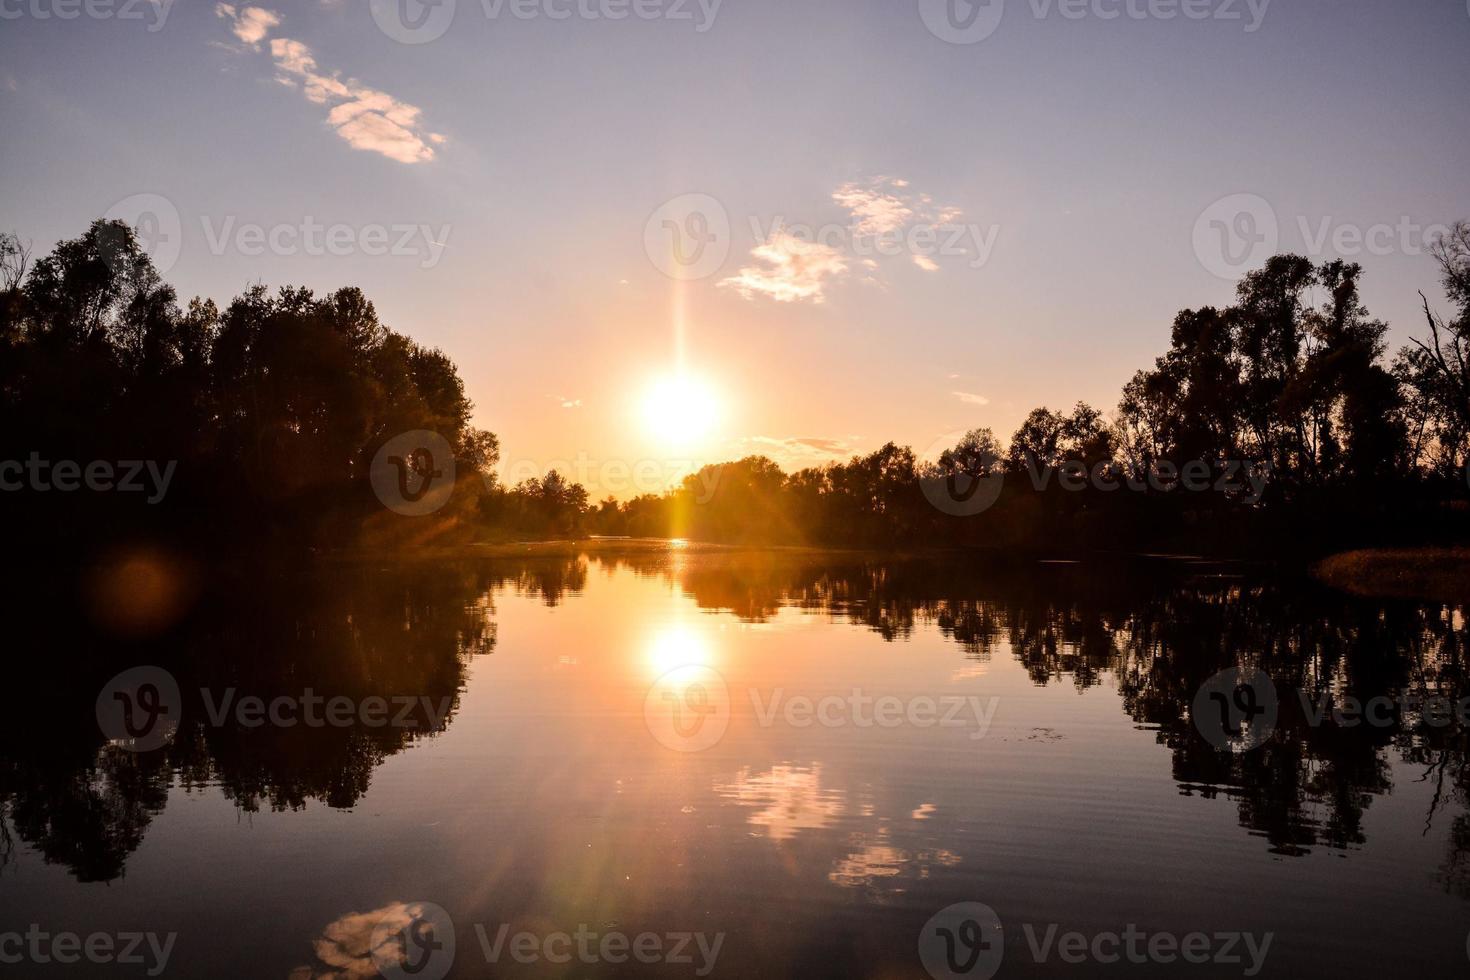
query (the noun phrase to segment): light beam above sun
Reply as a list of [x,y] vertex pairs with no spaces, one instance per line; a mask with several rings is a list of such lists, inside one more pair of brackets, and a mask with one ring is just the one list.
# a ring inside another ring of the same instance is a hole
[[662,447],[670,449],[689,449],[702,443],[713,435],[722,415],[722,404],[718,392],[703,379],[683,371],[653,380],[643,396],[641,408],[644,432]]

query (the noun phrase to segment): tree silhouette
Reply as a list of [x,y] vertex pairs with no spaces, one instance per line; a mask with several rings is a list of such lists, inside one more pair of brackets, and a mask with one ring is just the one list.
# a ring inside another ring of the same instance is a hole
[[[33,263],[14,234],[0,239],[0,460],[159,460],[177,464],[177,478],[161,505],[120,494],[33,494],[26,528],[53,557],[138,533],[178,537],[203,557],[244,551],[382,547],[606,534],[672,536],[739,544],[804,544],[867,547],[978,546],[1037,550],[1181,548],[1242,552],[1280,549],[1286,527],[1293,547],[1307,553],[1357,544],[1445,536],[1459,525],[1444,505],[1466,496],[1460,469],[1470,457],[1470,224],[1463,223],[1432,247],[1456,315],[1447,321],[1425,309],[1431,333],[1384,364],[1387,326],[1364,309],[1358,265],[1280,254],[1241,279],[1233,306],[1181,311],[1174,319],[1168,350],[1126,384],[1113,416],[1080,402],[1068,414],[1037,407],[1003,447],[989,430],[977,427],[933,459],[898,444],[791,474],[759,455],[706,467],[666,493],[590,506],[587,490],[554,471],[505,488],[494,479],[498,437],[470,425],[472,408],[452,360],[383,325],[363,291],[349,286],[321,297],[306,288],[252,286],[223,307],[198,297],[182,308],[126,224],[100,221]],[[375,497],[369,479],[372,460],[390,439],[418,429],[438,433],[453,450],[457,480],[450,506],[426,524],[403,523]],[[962,517],[932,506],[923,490],[962,477],[1006,477],[996,502]],[[1212,493],[1178,492],[1177,476],[1188,467]],[[1246,493],[1240,474],[1270,471],[1261,491]]]

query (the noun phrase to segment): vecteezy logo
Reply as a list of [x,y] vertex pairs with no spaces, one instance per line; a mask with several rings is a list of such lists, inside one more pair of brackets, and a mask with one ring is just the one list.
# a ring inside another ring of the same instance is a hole
[[[172,202],[157,194],[143,193],[130,196],[114,204],[103,216],[107,220],[121,221],[131,229],[139,246],[147,255],[160,275],[166,274],[177,263],[182,247],[182,226],[179,212]],[[118,264],[122,259],[122,252],[112,243],[108,243],[103,257],[116,274],[124,271]]]
[[1002,926],[998,915],[989,906],[976,902],[966,902],[951,905],[937,913],[925,924],[918,941],[918,951],[922,965],[934,980],[949,980],[953,978],[976,978],[988,980],[998,972],[1004,951]]
[[423,44],[440,38],[447,32],[455,16],[456,0],[370,0],[371,15],[380,29],[390,38],[403,44]]
[[1267,201],[1255,194],[1234,194],[1218,200],[1203,211],[1197,219],[1193,231],[1193,246],[1197,258],[1205,269],[1220,279],[1234,280],[1275,253],[1279,242],[1279,224],[1275,211]]
[[664,203],[649,216],[644,228],[644,247],[650,260],[665,276],[682,281],[702,279],[718,271],[728,256],[731,240],[728,214],[720,202],[707,194],[691,193],[681,195]]
[[1192,703],[1191,714],[1196,728],[1214,747],[1235,752],[1246,752],[1263,745],[1274,732],[1278,714],[1278,700],[1274,684],[1268,674],[1261,670],[1230,667],[1214,675],[1201,686]]
[[387,441],[377,452],[372,463],[369,476],[374,492],[386,507],[404,516],[424,516],[442,508],[453,492],[456,472],[453,450],[448,441],[437,433],[426,430],[415,430],[398,435]]
[[975,516],[987,510],[998,501],[1004,485],[1004,474],[1000,468],[998,459],[976,460],[965,460],[944,454],[950,437],[942,436],[931,445],[919,459],[928,459],[937,454],[940,461],[920,476],[919,485],[924,496],[933,507],[947,515],[962,517]]
[[728,728],[730,717],[730,702],[728,688],[722,676],[712,668],[697,664],[688,664],[666,672],[651,687],[645,700],[645,723],[657,741],[668,749],[684,752],[700,751],[718,743]]
[[179,724],[182,700],[177,682],[167,670],[153,666],[142,666],[127,670],[115,676],[101,691],[96,702],[96,715],[101,732],[114,744],[128,751],[145,752],[161,748],[171,740]]
[[1005,0],[918,0],[920,16],[927,28],[935,37],[952,44],[972,44],[986,39],[998,29],[1004,12]]
[[392,911],[377,922],[370,940],[373,962],[381,976],[387,980],[441,980],[449,973],[455,958],[455,930],[448,914],[441,906],[425,902],[417,902],[392,907]]

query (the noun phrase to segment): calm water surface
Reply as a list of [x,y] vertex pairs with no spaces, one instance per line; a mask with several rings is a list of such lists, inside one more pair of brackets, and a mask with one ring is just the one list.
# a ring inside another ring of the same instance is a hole
[[[918,946],[930,917],[956,902],[984,902],[1004,924],[998,976],[1242,976],[1246,964],[1037,962],[1026,931],[1221,933],[1273,934],[1260,976],[1467,975],[1470,920],[1470,780],[1464,731],[1406,710],[1385,726],[1313,724],[1299,697],[1458,694],[1466,678],[1465,618],[1447,606],[1357,601],[1304,585],[1191,562],[1012,567],[676,554],[656,557],[341,569],[198,599],[183,618],[149,639],[99,636],[78,617],[29,617],[10,640],[29,666],[11,691],[0,747],[0,931],[176,933],[167,976],[374,977],[384,923],[447,915],[456,942],[450,976],[694,975],[711,957],[689,941],[690,963],[516,963],[507,946],[492,963],[481,945],[501,932],[656,934],[667,952],[680,932],[716,942],[712,976],[925,977]],[[183,692],[178,729],[164,748],[139,753],[103,738],[94,704],[114,673],[141,663],[165,669]],[[1275,729],[1259,749],[1215,748],[1190,718],[1196,691],[1216,672],[1236,664],[1268,671],[1280,697]],[[207,696],[415,698],[405,725],[285,726],[210,720]],[[146,969],[76,965],[63,974],[145,975]],[[443,953],[417,976],[442,976]]]

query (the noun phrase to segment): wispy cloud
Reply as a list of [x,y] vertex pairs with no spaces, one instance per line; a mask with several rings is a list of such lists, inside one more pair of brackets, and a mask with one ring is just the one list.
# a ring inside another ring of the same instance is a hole
[[232,4],[218,3],[215,8],[218,16],[231,22],[231,28],[236,37],[243,43],[258,49],[261,41],[267,36],[270,30],[281,23],[280,15],[272,11],[256,6],[248,6],[241,9]]
[[951,394],[964,404],[983,406],[990,404],[990,400],[986,397],[982,395],[960,391],[952,391]]
[[963,210],[953,206],[938,206],[930,194],[912,192],[909,180],[888,176],[879,176],[859,181],[843,183],[832,194],[833,201],[849,212],[854,238],[865,238],[891,234],[909,227],[936,227],[957,222],[963,215]]
[[846,455],[849,450],[848,444],[843,440],[806,437],[787,440],[791,444],[803,447],[815,452],[832,455]]
[[[750,254],[761,263],[741,268],[738,274],[721,281],[719,285],[732,288],[749,300],[763,295],[779,302],[825,301],[827,285],[853,269],[857,283],[887,289],[875,255],[897,255],[907,248],[912,264],[925,272],[939,272],[940,265],[926,249],[950,248],[956,236],[941,234],[941,226],[952,225],[963,215],[959,208],[937,205],[931,195],[915,192],[906,178],[881,176],[842,184],[832,191],[831,199],[849,213],[846,227],[828,226],[815,233],[800,225],[790,226],[779,220]],[[933,230],[927,238],[913,235],[915,229]],[[840,234],[827,234],[835,228]]]
[[752,250],[752,257],[765,264],[744,267],[734,276],[721,281],[720,286],[734,289],[747,299],[764,294],[779,303],[806,300],[819,304],[825,301],[825,286],[828,280],[846,274],[848,260],[837,248],[821,243],[805,241],[783,230],[775,230],[767,241]]
[[914,215],[913,209],[900,197],[890,192],[888,188],[902,189],[908,186],[908,182],[887,178],[876,178],[865,183],[849,182],[838,187],[832,194],[833,200],[852,214],[854,235],[866,237],[886,234],[904,227]]
[[814,437],[787,437],[756,436],[743,440],[754,451],[773,457],[782,466],[798,468],[846,458],[853,454],[852,443],[842,439]]
[[[269,49],[276,68],[276,80],[289,88],[298,88],[309,102],[330,107],[326,121],[352,148],[374,152],[402,163],[428,162],[436,157],[432,145],[445,143],[444,135],[426,131],[419,120],[421,109],[378,90],[321,70],[310,47],[300,41],[287,38],[270,38]],[[244,44],[258,51],[272,29],[280,25],[280,15],[260,7],[239,8],[222,2],[216,6],[216,14],[229,22],[233,34]]]

